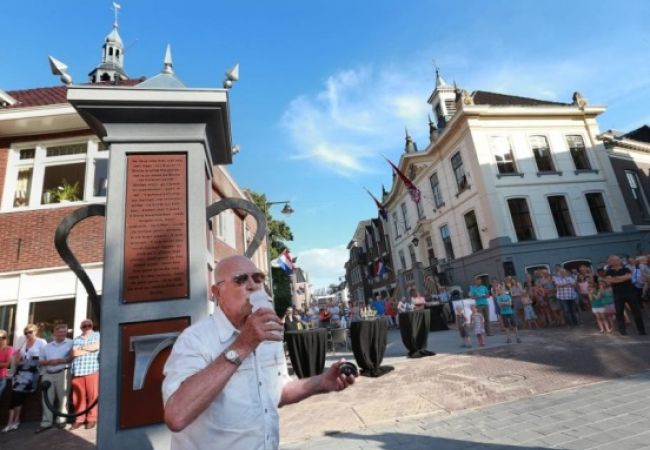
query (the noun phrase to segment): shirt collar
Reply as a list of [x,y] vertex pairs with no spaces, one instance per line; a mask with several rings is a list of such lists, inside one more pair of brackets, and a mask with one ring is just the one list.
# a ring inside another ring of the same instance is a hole
[[214,312],[213,317],[219,338],[222,344],[230,340],[235,334],[239,335],[239,330],[236,329],[229,320],[221,309],[221,308],[217,306]]

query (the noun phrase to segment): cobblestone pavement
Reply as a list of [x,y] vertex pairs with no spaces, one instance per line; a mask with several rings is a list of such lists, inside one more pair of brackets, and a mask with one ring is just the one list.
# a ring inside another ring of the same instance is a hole
[[[506,449],[513,448],[550,448],[581,437],[587,441],[608,442],[600,434],[610,435],[615,430],[628,433],[640,427],[627,428],[645,417],[646,427],[650,432],[650,417],[648,411],[648,375],[642,375],[634,388],[626,376],[650,370],[650,338],[603,336],[587,326],[574,329],[557,329],[523,332],[523,344],[504,345],[504,336],[490,338],[491,348],[460,350],[456,331],[430,333],[429,348],[439,352],[436,356],[418,359],[405,359],[396,329],[391,332],[390,350],[385,361],[396,369],[380,378],[359,378],[355,386],[343,392],[317,396],[281,409],[281,440],[285,449],[397,449],[401,450],[463,448]],[[95,448],[95,430],[49,431],[35,436],[38,422],[24,423],[18,431],[0,435],[0,449],[5,450],[64,450],[85,450]],[[594,429],[587,429],[594,424],[584,422],[581,411],[588,412],[590,421],[600,424]],[[639,445],[626,447],[617,443],[614,450],[645,448]],[[536,432],[523,447],[524,438],[532,431]],[[594,432],[577,436],[574,430]],[[611,390],[600,386],[613,386],[611,398],[606,395]],[[564,401],[571,402],[571,409],[561,406]],[[536,413],[537,408],[546,412],[541,416]],[[513,416],[522,416],[521,421],[514,421]],[[650,434],[644,444],[650,446]],[[568,448],[584,448],[576,444]]]
[[642,374],[555,392],[530,398],[486,407],[445,417],[430,415],[408,419],[398,419],[393,423],[376,425],[353,432],[331,433],[326,437],[283,446],[282,450],[323,450],[327,449],[348,450],[365,450],[384,449],[417,450],[433,449],[440,450],[555,449],[572,449],[625,450],[650,449],[650,405],[647,400],[650,396],[650,371]]
[[[329,432],[354,432],[381,423],[387,426],[406,417],[423,415],[447,417],[464,410],[536,396],[558,390],[615,379],[650,369],[650,340],[646,337],[634,337],[604,336],[585,326],[570,330],[553,329],[523,333],[524,343],[470,351],[462,354],[439,354],[433,357],[405,361],[394,364],[395,370],[377,379],[360,377],[354,387],[342,392],[312,397],[298,404],[287,406],[281,409],[281,437],[283,443],[299,442],[320,437]],[[490,339],[503,340],[502,335]]]

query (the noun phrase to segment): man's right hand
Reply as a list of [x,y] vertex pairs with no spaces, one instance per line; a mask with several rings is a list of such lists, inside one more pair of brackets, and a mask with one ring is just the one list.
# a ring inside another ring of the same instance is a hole
[[252,351],[263,341],[283,341],[282,333],[284,329],[281,320],[272,309],[266,308],[261,308],[248,316],[241,330],[240,336],[237,339],[237,343],[247,350]]

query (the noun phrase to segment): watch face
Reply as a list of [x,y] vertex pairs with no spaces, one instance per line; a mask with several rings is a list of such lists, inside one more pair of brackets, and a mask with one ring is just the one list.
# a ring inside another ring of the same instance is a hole
[[228,361],[233,362],[238,362],[239,357],[238,353],[234,350],[228,350],[225,355],[225,357]]

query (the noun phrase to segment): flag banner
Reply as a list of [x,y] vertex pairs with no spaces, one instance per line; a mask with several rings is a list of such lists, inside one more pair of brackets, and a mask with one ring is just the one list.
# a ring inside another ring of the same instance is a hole
[[384,221],[388,221],[388,216],[385,208],[382,203],[381,204],[375,196],[366,188],[364,186],[364,188],[374,201],[378,209],[380,215]]
[[378,261],[375,266],[375,275],[380,277],[384,275],[386,272],[386,267],[383,261]]
[[290,254],[288,249],[285,249],[281,255],[277,259],[278,266],[284,271],[288,273],[292,273],[294,269],[293,259]]
[[392,163],[389,159],[385,157],[386,161],[390,164],[396,173],[403,182],[411,198],[415,203],[419,203],[421,198],[421,192],[405,174],[399,170],[399,168]]

